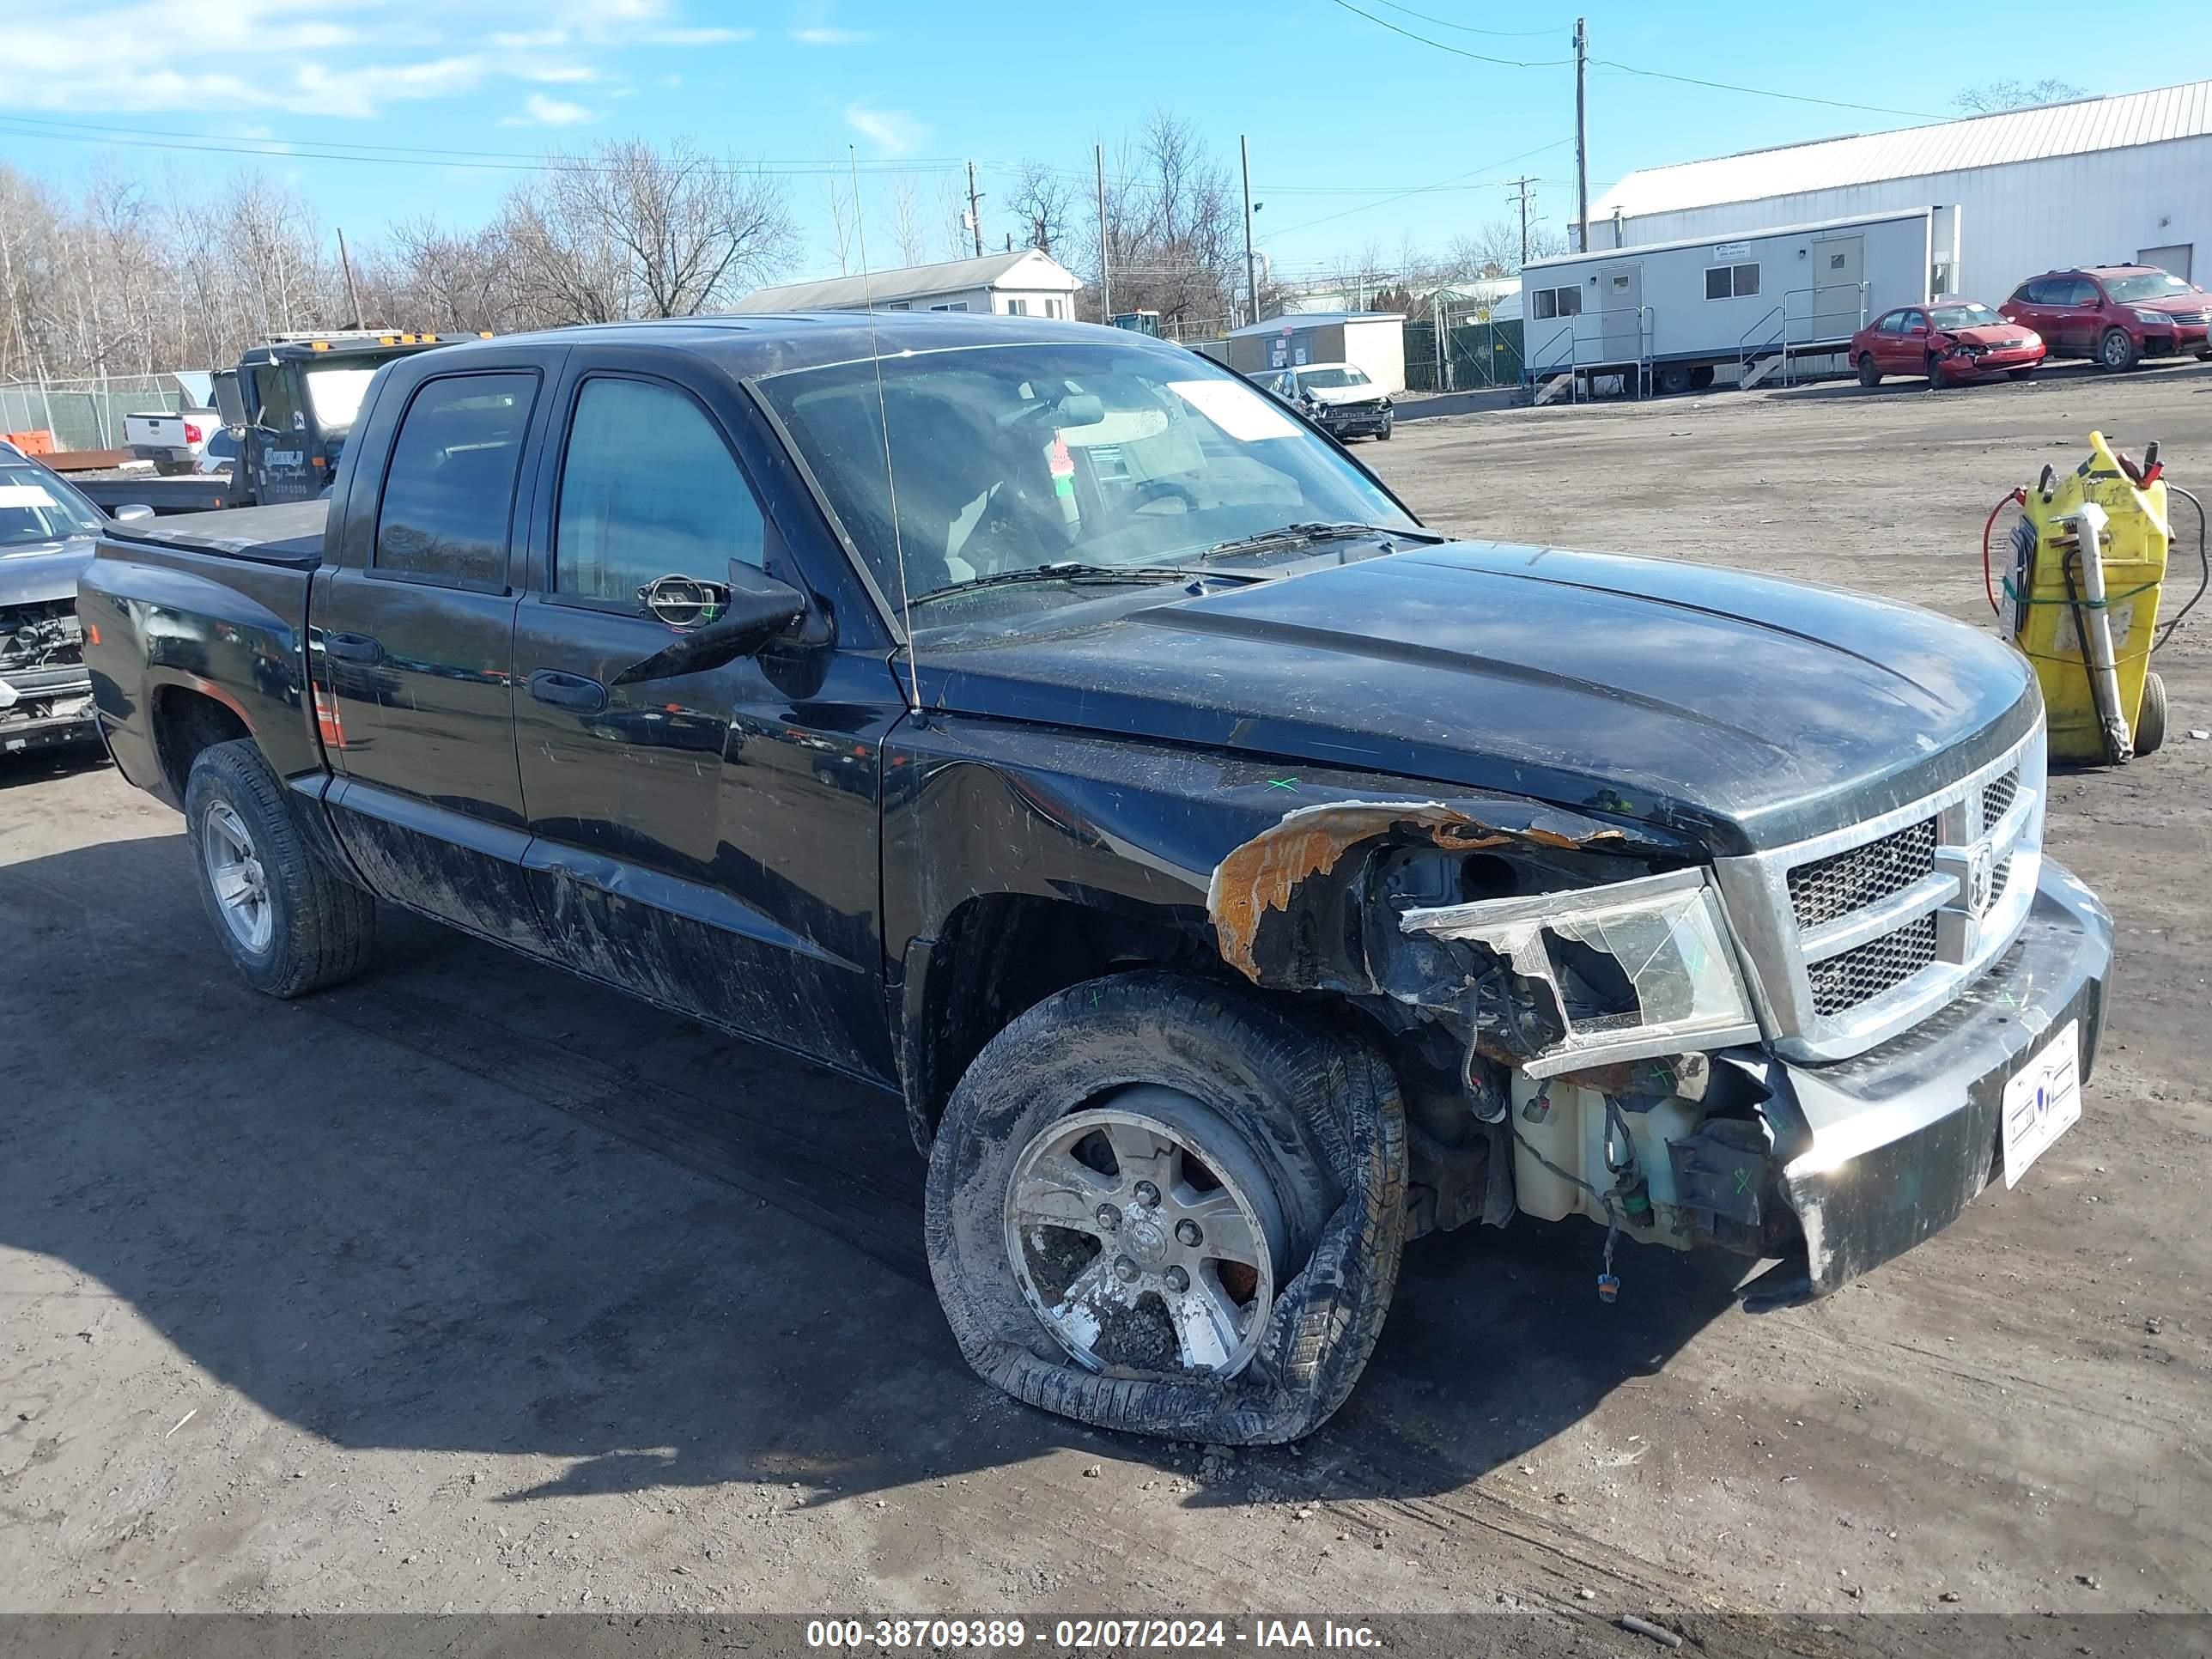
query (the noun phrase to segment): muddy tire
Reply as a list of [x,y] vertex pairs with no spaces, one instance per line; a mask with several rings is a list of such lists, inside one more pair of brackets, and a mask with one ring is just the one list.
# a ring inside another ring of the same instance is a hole
[[[925,1238],[938,1292],[962,1352],[981,1376],[1030,1405],[1103,1428],[1224,1444],[1287,1443],[1317,1428],[1346,1400],[1372,1352],[1395,1289],[1404,1233],[1407,1132],[1394,1076],[1365,1046],[1290,1019],[1244,992],[1151,969],[1090,981],[1051,997],[1017,1018],[985,1048],[957,1086],[934,1139],[927,1186]],[[1194,1291],[1209,1286],[1224,1345],[1209,1351]],[[1168,1164],[1145,1161],[1169,1140],[1181,1146]],[[1198,1253],[1219,1244],[1225,1259],[1202,1265]],[[1139,1176],[1180,1170],[1155,1186]]]
[[2154,671],[2146,676],[2133,738],[2134,753],[2140,757],[2155,752],[2163,744],[2166,730],[2168,711],[2166,693],[2161,676]]
[[1863,353],[1857,361],[1856,368],[1858,383],[1863,386],[1871,388],[1880,385],[1883,377],[1871,353]]
[[253,741],[242,739],[210,745],[194,759],[184,799],[188,832],[203,901],[218,941],[242,977],[256,990],[288,1000],[349,979],[367,963],[374,939],[374,906],[369,896],[329,869],[311,848],[294,818],[283,786],[270,773]]

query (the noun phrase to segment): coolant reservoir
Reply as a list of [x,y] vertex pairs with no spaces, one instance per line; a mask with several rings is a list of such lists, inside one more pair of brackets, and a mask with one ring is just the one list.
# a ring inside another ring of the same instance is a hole
[[[1616,1178],[1607,1162],[1604,1141],[1607,1115],[1603,1094],[1557,1079],[1543,1085],[1515,1073],[1510,1091],[1516,1205],[1522,1212],[1548,1220],[1581,1212],[1602,1224],[1607,1219],[1606,1205],[1597,1194],[1611,1191]],[[1644,1110],[1620,1113],[1646,1184],[1656,1224],[1649,1228],[1628,1228],[1632,1235],[1686,1248],[1686,1239],[1676,1237],[1676,1194],[1668,1143],[1693,1133],[1704,1109],[1700,1103],[1669,1096]]]

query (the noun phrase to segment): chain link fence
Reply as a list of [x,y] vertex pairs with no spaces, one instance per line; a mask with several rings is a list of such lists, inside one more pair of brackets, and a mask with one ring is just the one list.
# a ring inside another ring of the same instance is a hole
[[187,406],[185,395],[171,375],[111,376],[94,380],[0,382],[0,432],[49,430],[58,451],[121,447],[125,442],[124,420],[126,414],[178,410]]

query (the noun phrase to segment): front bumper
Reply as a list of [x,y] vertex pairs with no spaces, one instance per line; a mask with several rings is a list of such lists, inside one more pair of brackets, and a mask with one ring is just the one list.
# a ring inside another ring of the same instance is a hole
[[94,740],[97,726],[90,681],[82,666],[71,665],[9,670],[0,673],[0,756],[21,753],[64,744]]
[[2039,347],[2030,349],[1993,349],[1978,355],[1957,354],[1944,359],[1948,371],[1964,378],[2006,373],[2017,369],[2038,367],[2045,361],[2047,349]]
[[1391,424],[1392,410],[1388,408],[1364,408],[1340,411],[1324,406],[1316,416],[1316,422],[1334,436],[1371,435],[1387,428]]
[[2112,956],[2112,919],[2093,894],[2064,868],[2045,857],[2034,903],[2014,945],[1948,1006],[1880,1048],[1833,1065],[1795,1066],[1749,1052],[1729,1057],[1767,1090],[1763,1110],[1776,1136],[1780,1197],[1798,1218],[1804,1249],[1746,1287],[1746,1305],[1759,1310],[1822,1297],[1928,1238],[1954,1221],[2001,1166],[2001,1108],[2006,1083],[2069,1020],[2080,1022],[2081,1079],[2088,1079],[2098,1043]]

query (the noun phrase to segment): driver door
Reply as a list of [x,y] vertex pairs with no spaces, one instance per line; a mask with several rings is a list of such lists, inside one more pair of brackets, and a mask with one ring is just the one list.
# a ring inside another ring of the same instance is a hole
[[738,453],[746,410],[726,386],[660,356],[640,363],[581,350],[564,392],[566,434],[515,628],[516,740],[532,846],[526,857],[544,926],[559,957],[574,969],[699,1018],[869,1075],[882,1075],[880,953],[873,926],[878,865],[875,732],[897,712],[837,702],[838,666],[817,602],[790,632],[757,653],[697,672],[623,681],[680,635],[647,609],[639,590],[664,575],[726,584],[742,566],[805,586]]

